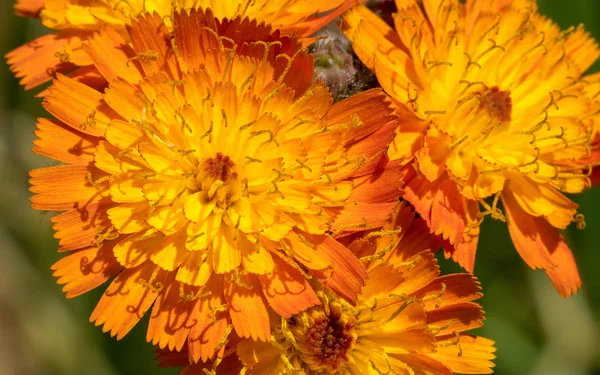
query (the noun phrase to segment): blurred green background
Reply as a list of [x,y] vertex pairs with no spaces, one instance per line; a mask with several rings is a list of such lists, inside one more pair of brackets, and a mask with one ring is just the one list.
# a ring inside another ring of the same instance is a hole
[[[153,347],[145,342],[146,319],[119,343],[88,322],[88,318],[102,292],[102,287],[74,300],[65,300],[48,267],[60,258],[49,222],[50,214],[35,212],[29,208],[28,170],[51,165],[52,161],[30,153],[35,118],[45,114],[33,92],[25,92],[4,64],[0,73],[0,205],[0,375],[49,375],[177,374],[175,369],[157,369],[153,357]],[[496,374],[570,375],[600,374],[600,230],[600,191],[596,189],[575,197],[586,217],[587,230],[570,229],[565,233],[573,247],[585,286],[576,297],[564,301],[559,298],[543,272],[529,270],[514,251],[504,224],[488,220],[484,222],[475,273],[483,284],[485,296],[481,301],[487,313],[486,325],[478,332],[497,341]],[[596,39],[600,39],[600,0],[539,0],[541,12],[553,18],[564,28],[583,22]],[[12,0],[0,0],[0,55],[45,32],[38,22],[12,16]],[[459,270],[451,262],[441,260],[443,272]],[[593,69],[600,70],[598,62]]]

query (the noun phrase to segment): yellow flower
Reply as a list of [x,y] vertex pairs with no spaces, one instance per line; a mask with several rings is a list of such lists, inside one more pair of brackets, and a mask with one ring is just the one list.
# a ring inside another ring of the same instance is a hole
[[350,251],[331,236],[341,231],[358,231],[383,225],[399,194],[395,182],[400,179],[399,163],[386,163],[385,152],[397,125],[387,100],[380,90],[371,90],[333,105],[329,92],[319,82],[312,84],[313,62],[296,37],[281,37],[268,27],[243,18],[220,22],[208,11],[194,10],[173,15],[174,30],[170,33],[157,15],[138,18],[129,30],[133,48],[113,29],[107,28],[90,39],[84,49],[109,86],[102,93],[84,83],[60,74],[49,90],[43,106],[58,120],[39,120],[35,152],[67,164],[31,171],[34,209],[66,212],[52,218],[62,251],[71,252],[52,267],[70,298],[81,294],[116,276],[92,314],[91,320],[121,339],[154,303],[147,338],[160,347],[181,350],[186,342],[192,361],[210,358],[215,350],[222,350],[232,329],[240,336],[264,341],[270,337],[268,305],[279,315],[289,316],[321,302],[307,280],[318,281],[353,302],[368,275]]
[[[579,193],[590,185],[591,166],[583,163],[589,157],[591,136],[590,117],[598,112],[598,105],[587,93],[590,82],[583,74],[598,57],[598,46],[580,26],[561,31],[558,26],[538,13],[535,1],[470,0],[465,3],[457,0],[397,0],[398,12],[394,17],[395,31],[363,6],[358,6],[345,15],[345,31],[353,41],[356,53],[376,74],[384,90],[399,102],[400,111],[404,117],[390,153],[392,159],[404,158],[412,164],[404,198],[413,203],[435,233],[444,235],[446,256],[451,256],[469,271],[473,270],[480,223],[486,215],[507,222],[510,234],[517,250],[530,267],[545,269],[562,297],[576,293],[581,283],[571,251],[559,231],[574,221],[581,227],[584,219],[577,211],[578,206],[561,193]],[[500,211],[499,202],[503,203],[505,212]]]
[[22,78],[21,83],[27,89],[35,87],[53,78],[56,73],[66,73],[79,66],[90,66],[92,62],[82,49],[82,42],[104,26],[110,26],[116,29],[122,36],[127,37],[126,27],[131,24],[131,20],[143,13],[152,14],[156,12],[164,21],[168,28],[172,27],[172,15],[175,10],[190,9],[194,7],[211,8],[215,16],[220,19],[242,16],[256,19],[258,23],[267,23],[280,30],[283,35],[299,34],[307,44],[312,41],[309,37],[359,0],[325,0],[316,2],[305,0],[178,0],[171,1],[154,0],[18,0],[15,7],[17,14],[41,18],[43,25],[57,32],[45,35],[7,54],[8,62],[17,77]]
[[[492,373],[494,349],[492,340],[471,335],[465,332],[483,325],[483,312],[479,304],[472,302],[481,297],[479,283],[470,274],[453,274],[439,277],[439,270],[429,246],[439,246],[440,239],[428,233],[422,219],[412,220],[414,215],[409,208],[401,206],[383,231],[372,231],[352,245],[366,263],[370,277],[355,307],[326,290],[320,293],[322,304],[281,321],[273,330],[273,335],[270,342],[243,340],[236,345],[241,365],[233,354],[211,365],[207,364],[190,365],[182,374],[198,374],[204,369],[211,369],[219,374],[269,375],[274,374],[448,374],[456,373],[475,374]],[[159,356],[164,365],[182,365],[176,353],[164,353]]]

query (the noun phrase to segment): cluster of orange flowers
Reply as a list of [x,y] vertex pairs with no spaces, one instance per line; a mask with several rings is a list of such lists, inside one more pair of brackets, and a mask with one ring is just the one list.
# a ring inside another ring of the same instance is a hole
[[[42,93],[44,106],[54,119],[38,119],[34,151],[61,164],[31,171],[33,209],[63,212],[51,219],[64,257],[51,267],[68,297],[76,297],[112,280],[91,315],[91,321],[120,340],[149,312],[147,340],[156,345],[161,366],[184,366],[183,374],[484,374],[493,372],[494,341],[467,333],[483,324],[480,285],[472,274],[481,223],[486,216],[506,222],[516,250],[530,267],[544,269],[562,297],[576,293],[581,284],[574,258],[559,229],[586,225],[574,202],[562,193],[580,193],[597,182],[600,75],[583,75],[600,54],[598,46],[581,27],[564,30],[539,14],[535,0],[397,0],[392,28],[358,0],[18,0],[15,11],[38,19],[53,31],[7,54],[8,63],[27,89],[52,81]],[[330,91],[314,75],[313,56],[306,49],[316,41],[315,33],[337,17],[357,56],[376,76],[381,86],[334,103]],[[433,254],[440,249],[470,273],[441,275]]]

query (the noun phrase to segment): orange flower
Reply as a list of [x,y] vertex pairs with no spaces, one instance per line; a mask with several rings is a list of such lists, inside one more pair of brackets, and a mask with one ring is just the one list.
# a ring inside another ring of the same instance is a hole
[[383,225],[398,196],[399,164],[385,162],[385,151],[397,125],[385,96],[378,90],[368,91],[332,106],[331,94],[319,83],[312,84],[313,61],[295,37],[281,37],[268,27],[246,19],[220,21],[209,11],[174,12],[172,34],[157,15],[140,17],[128,30],[133,48],[114,30],[109,28],[93,36],[83,48],[108,84],[104,94],[77,80],[60,75],[50,88],[43,105],[58,120],[39,120],[35,152],[67,164],[31,171],[34,209],[66,212],[52,218],[61,249],[71,253],[52,266],[68,297],[77,296],[116,276],[92,314],[91,320],[121,339],[154,303],[147,338],[158,346],[181,349],[187,340],[191,360],[207,359],[224,344],[233,328],[240,337],[265,340],[271,336],[267,306],[286,318],[320,302],[307,279],[318,280],[350,301],[355,301],[367,275],[354,255],[330,235],[342,231],[356,231]]
[[[480,305],[473,302],[481,297],[479,283],[470,274],[453,274],[439,277],[439,269],[430,249],[436,249],[440,244],[439,237],[428,234],[427,227],[422,219],[413,220],[414,214],[409,208],[401,205],[384,230],[368,232],[364,238],[353,243],[352,247],[362,256],[370,277],[355,307],[326,290],[319,293],[322,304],[285,319],[274,327],[270,342],[243,340],[237,344],[237,354],[244,367],[233,354],[220,361],[216,361],[211,368],[206,364],[190,365],[181,374],[196,374],[205,369],[221,374],[269,375],[274,374],[444,374],[462,373],[469,374],[487,374],[492,372],[495,349],[491,340],[471,335],[465,332],[482,326],[484,318]],[[163,353],[159,355],[164,365],[182,365],[181,356],[175,353]]]
[[[407,175],[406,198],[427,221],[433,232],[444,235],[446,253],[469,271],[473,270],[480,223],[486,215],[507,222],[510,234],[517,250],[530,267],[545,269],[561,296],[569,296],[579,289],[581,282],[571,251],[559,231],[574,221],[583,227],[583,217],[577,213],[577,205],[561,193],[578,193],[590,186],[589,165],[582,166],[590,151],[591,130],[587,120],[599,109],[587,93],[589,82],[582,74],[598,58],[598,46],[581,27],[561,31],[557,25],[537,13],[536,1],[468,0],[464,3],[457,0],[397,0],[398,12],[394,17],[395,31],[361,5],[345,15],[345,32],[353,39],[355,52],[376,74],[384,90],[399,102],[400,112],[405,116],[391,150],[391,159],[404,159],[411,163],[412,177]],[[503,203],[505,214],[498,206]]]
[[302,0],[179,0],[172,1],[154,0],[18,0],[15,6],[16,13],[23,16],[39,17],[45,26],[57,31],[38,38],[25,45],[7,54],[9,66],[27,90],[50,80],[58,73],[66,73],[79,66],[88,66],[94,63],[82,49],[82,42],[104,26],[110,26],[119,32],[122,36],[127,37],[126,27],[140,14],[156,12],[164,21],[167,27],[172,27],[172,13],[178,9],[190,9],[194,7],[211,8],[217,18],[232,18],[243,16],[255,19],[260,23],[264,22],[278,28],[285,35],[296,33],[305,38],[306,43],[312,41],[309,37],[347,9],[361,0],[326,0],[317,2]]

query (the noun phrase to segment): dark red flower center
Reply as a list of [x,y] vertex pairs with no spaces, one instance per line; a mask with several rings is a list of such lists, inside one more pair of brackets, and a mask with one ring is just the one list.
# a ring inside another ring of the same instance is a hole
[[352,335],[353,323],[341,321],[340,316],[330,315],[319,319],[310,327],[306,333],[306,338],[305,345],[313,359],[321,367],[325,367],[334,370],[340,366],[340,362],[347,359],[347,354],[353,343],[354,339]]
[[233,170],[235,166],[234,162],[230,158],[230,157],[221,153],[217,153],[215,157],[206,159],[204,165],[204,169],[207,174],[217,180],[220,180],[226,183],[230,177],[235,177],[236,173]]
[[484,89],[482,93],[479,109],[485,109],[491,117],[495,118],[502,122],[510,121],[512,110],[512,102],[509,91],[502,91],[496,86]]

